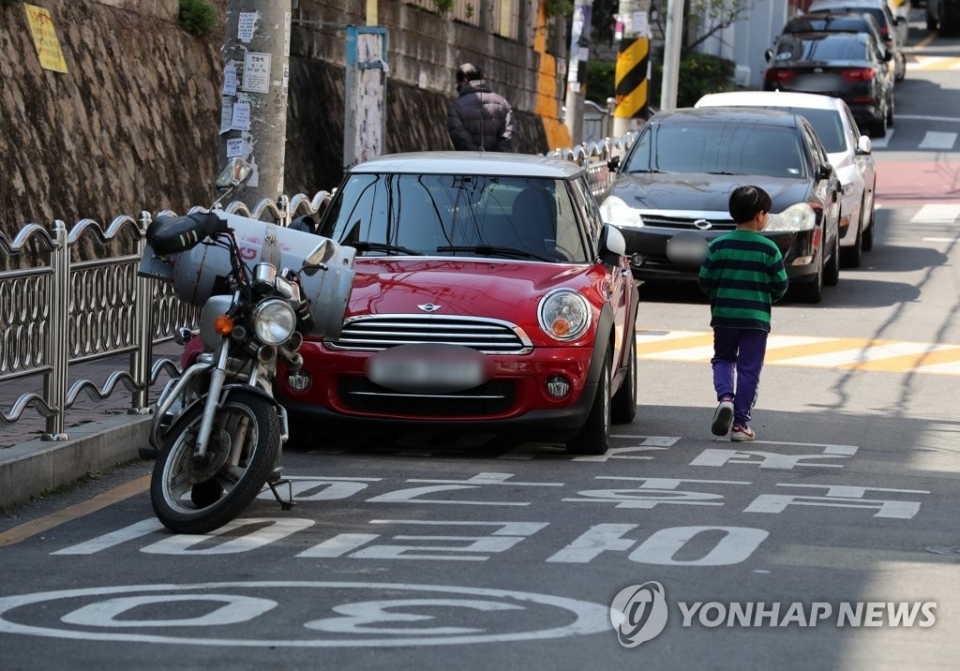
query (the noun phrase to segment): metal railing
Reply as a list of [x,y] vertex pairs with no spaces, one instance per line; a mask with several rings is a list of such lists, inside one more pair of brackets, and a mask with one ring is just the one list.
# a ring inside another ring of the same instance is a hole
[[[34,223],[26,225],[12,241],[0,231],[0,255],[26,260],[28,249],[45,261],[28,268],[0,272],[0,383],[42,375],[43,393],[30,392],[20,395],[9,410],[0,407],[0,425],[16,423],[28,408],[35,408],[47,422],[42,440],[66,440],[65,416],[83,391],[93,400],[108,398],[121,385],[132,395],[128,414],[149,414],[149,391],[165,370],[171,377],[180,373],[176,364],[162,357],[153,362],[155,346],[173,340],[179,327],[196,325],[199,309],[180,302],[167,284],[138,276],[138,267],[152,215],[144,210],[139,218],[123,215],[113,220],[105,230],[93,219],[83,219],[70,229],[58,219],[50,230]],[[624,154],[634,139],[631,135],[549,152],[553,156],[567,159],[586,167],[593,194],[601,201],[613,183],[608,161]],[[265,198],[252,209],[237,200],[226,207],[224,211],[287,226],[296,216],[317,214],[330,202],[331,194],[321,190],[311,198],[301,193],[275,203]],[[110,373],[101,386],[86,378],[70,383],[69,366],[130,353],[130,367]],[[78,249],[91,235],[102,248],[93,260],[73,261]],[[176,214],[166,210],[156,216]]]
[[[12,241],[0,231],[0,254],[20,260],[29,267],[0,272],[0,384],[33,376],[43,376],[43,391],[21,394],[9,410],[0,408],[0,424],[17,422],[28,408],[34,407],[47,421],[42,440],[65,440],[70,437],[64,431],[66,413],[84,391],[91,398],[104,400],[121,384],[131,393],[130,414],[149,414],[149,390],[164,369],[173,376],[180,372],[174,363],[162,358],[151,364],[154,346],[173,339],[178,327],[195,325],[198,309],[178,301],[167,284],[138,276],[138,265],[144,249],[146,231],[152,218],[149,212],[142,212],[139,219],[124,215],[113,220],[106,230],[93,219],[84,219],[68,230],[63,221],[56,220],[51,231],[37,224],[27,224]],[[330,193],[321,190],[312,199],[302,194],[274,203],[265,199],[252,210],[240,202],[231,203],[224,211],[285,225],[301,214],[315,214],[329,203]],[[127,354],[132,355],[129,369],[113,371],[101,386],[85,378],[70,384],[69,366]],[[93,260],[75,261],[74,257],[91,236],[101,247]],[[157,215],[175,214],[167,210]]]

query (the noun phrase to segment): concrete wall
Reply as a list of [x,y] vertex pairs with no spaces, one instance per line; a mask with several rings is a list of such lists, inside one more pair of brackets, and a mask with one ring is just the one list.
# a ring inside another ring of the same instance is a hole
[[[171,209],[178,211],[212,200],[212,182],[218,167],[223,26],[202,40],[185,33],[176,24],[178,0],[46,0],[36,3],[50,11],[68,69],[67,74],[41,69],[22,5],[0,10],[0,153],[4,158],[4,178],[0,185],[1,230],[11,239],[28,222],[48,224],[59,218],[69,226],[87,216],[107,225],[116,215]],[[536,47],[525,46],[408,6],[399,0],[380,0],[380,22],[390,29],[389,79],[387,86],[387,151],[450,148],[445,125],[447,103],[453,97],[452,74],[458,62],[473,59],[489,72],[492,86],[512,100],[518,114],[520,151],[539,154],[559,146],[557,78],[555,58],[546,55],[542,31],[525,28]],[[335,186],[341,175],[344,107],[343,31],[323,30],[317,25],[298,24],[293,30],[285,192],[310,194]],[[301,0],[293,18],[308,21],[365,24],[360,0]],[[226,0],[214,0],[223,18]],[[544,18],[527,12],[528,23]],[[539,0],[524,0],[534,8]],[[0,254],[0,269],[8,262]]]

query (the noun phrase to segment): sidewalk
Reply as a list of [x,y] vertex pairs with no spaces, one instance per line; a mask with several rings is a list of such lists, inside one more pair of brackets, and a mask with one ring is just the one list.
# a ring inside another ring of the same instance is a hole
[[[73,482],[89,473],[105,472],[120,464],[138,458],[138,448],[147,445],[151,415],[129,414],[131,395],[121,383],[107,399],[89,399],[85,391],[67,412],[65,420],[66,441],[46,441],[39,439],[46,429],[46,420],[32,406],[27,408],[19,420],[11,424],[0,423],[0,510],[25,503],[50,489]],[[71,366],[70,384],[80,379],[88,379],[102,388],[111,372],[126,368],[128,357],[124,356],[102,361]],[[19,396],[28,392],[41,393],[42,379],[38,376],[5,384],[0,392],[0,407],[8,414]],[[181,346],[167,342],[155,350],[155,359],[164,358],[176,360]],[[162,373],[151,394],[152,402],[168,378]]]

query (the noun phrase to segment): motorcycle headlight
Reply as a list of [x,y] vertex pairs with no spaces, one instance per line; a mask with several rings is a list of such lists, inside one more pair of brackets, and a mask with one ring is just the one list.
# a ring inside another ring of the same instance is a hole
[[767,225],[763,231],[767,232],[797,232],[813,230],[816,224],[816,214],[811,206],[806,203],[798,203],[789,207],[780,213],[769,215]]
[[277,346],[287,341],[292,335],[296,327],[296,315],[292,306],[280,299],[266,299],[255,308],[252,314],[252,322],[257,338],[265,344]]
[[602,220],[606,223],[612,224],[619,227],[626,227],[639,228],[644,226],[641,215],[638,210],[629,206],[625,201],[618,197],[614,196],[610,196],[604,200],[600,207]]
[[541,300],[539,308],[539,324],[542,330],[553,339],[563,342],[574,340],[582,335],[589,328],[591,311],[587,302],[578,292],[571,289],[558,289],[548,294]]

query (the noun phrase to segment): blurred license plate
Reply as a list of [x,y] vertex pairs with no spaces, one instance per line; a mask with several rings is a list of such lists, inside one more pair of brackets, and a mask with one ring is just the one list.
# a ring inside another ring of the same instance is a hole
[[796,77],[792,88],[815,92],[834,91],[843,88],[842,84],[843,82],[842,78],[833,74],[809,74],[807,75],[801,75]]
[[472,349],[453,345],[414,344],[398,346],[379,352],[368,359],[365,372],[369,380],[381,386],[398,391],[429,393],[448,393],[476,387],[487,380],[486,356]]

